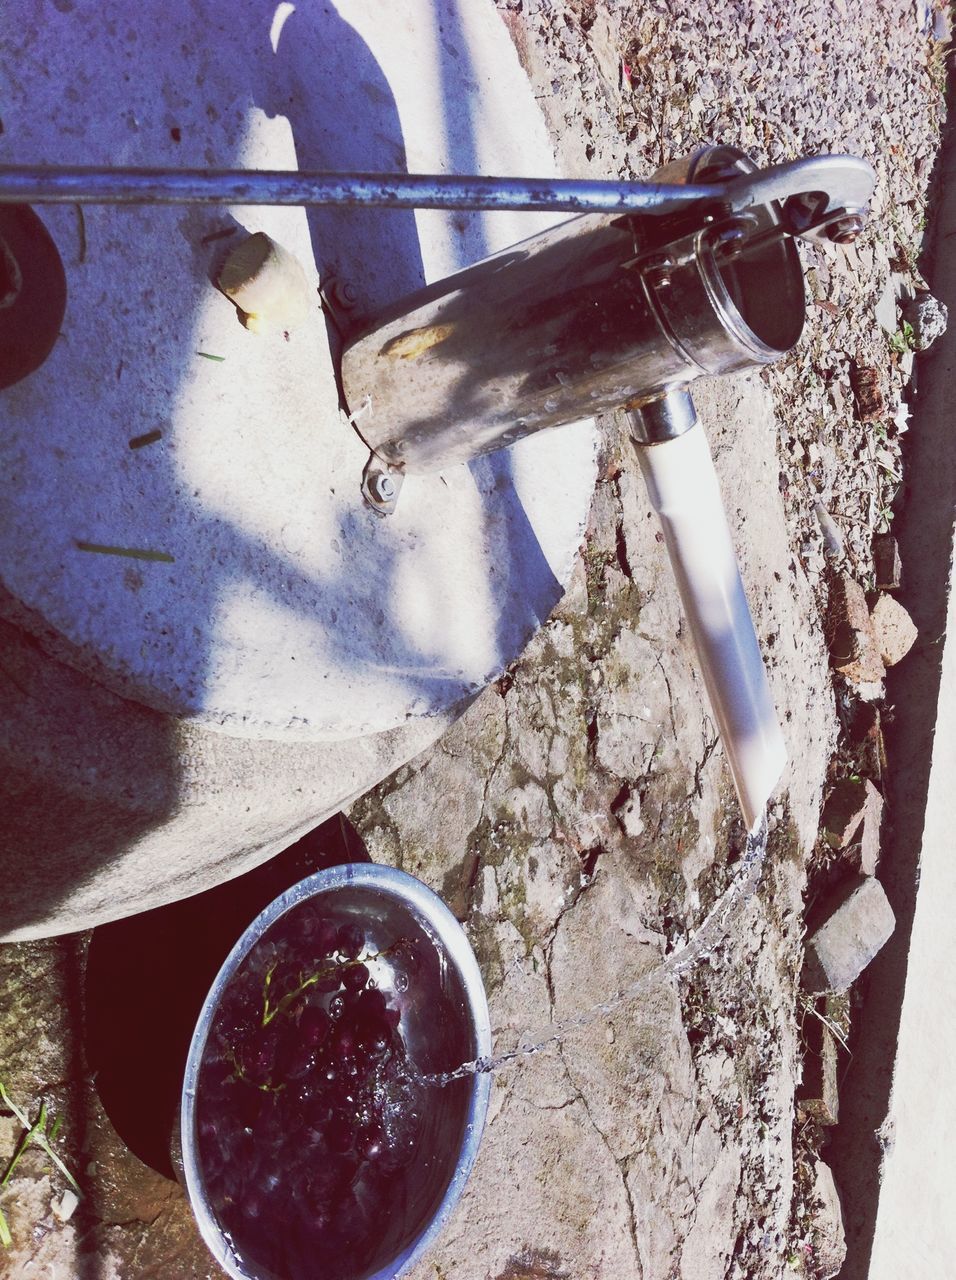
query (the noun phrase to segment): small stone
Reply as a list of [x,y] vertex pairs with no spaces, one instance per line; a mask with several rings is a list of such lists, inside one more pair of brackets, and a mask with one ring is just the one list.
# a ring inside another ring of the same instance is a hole
[[866,784],[859,779],[847,778],[838,782],[826,801],[821,820],[821,830],[825,841],[832,849],[844,849],[850,844],[863,821],[867,800]]
[[55,1217],[60,1221],[65,1223],[71,1218],[78,1205],[78,1197],[74,1191],[67,1189],[60,1198],[52,1203],[52,1210]]
[[274,330],[291,330],[303,323],[313,308],[313,293],[301,264],[294,255],[263,232],[258,232],[248,236],[230,250],[220,267],[217,278],[218,287],[239,309],[249,330],[258,333]]
[[832,579],[827,617],[827,635],[833,667],[856,685],[878,684],[882,681],[884,667],[862,587],[850,575],[842,574]]
[[865,423],[877,421],[883,418],[885,413],[885,403],[878,372],[874,366],[860,364],[856,361],[851,361],[850,370],[850,380],[855,402],[856,415],[859,421]]
[[844,544],[841,532],[830,514],[822,502],[817,501],[814,505],[814,512],[823,535],[825,554],[831,558],[837,560],[842,559],[844,552]]
[[880,596],[871,614],[871,620],[877,644],[883,663],[888,667],[895,665],[909,652],[917,637],[918,631],[906,609],[893,597],[885,594]]
[[902,575],[901,560],[897,540],[889,533],[874,535],[872,546],[876,583],[877,588],[881,590],[897,590],[901,587]]
[[913,299],[906,302],[902,309],[902,317],[912,328],[912,345],[916,351],[924,351],[930,348],[935,342],[946,331],[948,319],[948,309],[928,291],[918,291]]
[[815,1274],[822,1280],[831,1280],[839,1274],[846,1258],[847,1249],[841,1203],[832,1171],[823,1161],[817,1160],[814,1171],[814,1181],[811,1197],[813,1212],[811,1234]]
[[886,334],[891,335],[897,333],[898,323],[896,290],[891,277],[886,282],[876,305],[875,311],[876,319]]
[[871,876],[876,874],[880,852],[880,841],[884,799],[872,782],[865,780],[866,803],[863,815],[862,834],[860,845],[859,868],[862,875]]
[[883,947],[895,929],[895,918],[881,883],[874,876],[855,879],[847,897],[830,911],[825,921],[813,934],[807,944],[802,980],[805,990],[818,993],[846,991]]
[[872,704],[880,702],[885,697],[885,682],[881,679],[871,679],[853,682],[853,688],[856,695],[865,703]]
[[625,800],[615,808],[615,816],[624,834],[631,838],[635,838],[641,835],[646,827],[641,817],[641,805],[640,794],[635,788],[627,793]]

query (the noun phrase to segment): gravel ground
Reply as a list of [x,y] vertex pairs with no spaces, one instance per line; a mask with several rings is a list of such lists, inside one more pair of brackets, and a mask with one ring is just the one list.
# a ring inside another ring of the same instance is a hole
[[[838,522],[850,572],[866,586],[872,577],[871,535],[890,525],[900,483],[913,358],[896,300],[921,285],[917,263],[941,121],[944,62],[941,19],[905,3],[599,4],[576,0],[498,0],[569,175],[640,177],[707,140],[739,144],[761,164],[816,150],[856,151],[874,163],[880,180],[872,219],[853,248],[806,251],[811,304],[806,335],[795,354],[765,373],[704,388],[698,399],[724,485],[748,589],[794,757],[784,793],[774,808],[767,874],[727,940],[681,984],[651,982],[637,1010],[627,1006],[497,1079],[479,1163],[460,1211],[413,1280],[764,1280],[829,1274],[818,1206],[810,1193],[813,1146],[794,1125],[794,1095],[800,1071],[797,977],[802,959],[803,896],[824,788],[845,754],[823,635],[824,553],[816,502]],[[667,949],[686,937],[730,878],[742,846],[725,768],[635,463],[612,419],[579,572],[563,604],[508,675],[479,699],[441,743],[360,801],[351,814],[374,859],[402,865],[439,889],[465,924],[482,964],[502,1045],[573,1014],[657,965]],[[16,1236],[0,1273],[126,1279],[213,1274],[177,1190],[121,1150],[85,1078],[71,990],[84,949],[43,943],[4,949],[3,989],[20,993],[0,1029],[0,1075],[19,1099],[35,1101],[45,1091],[86,1124],[68,1123],[64,1148],[99,1214],[81,1208],[64,1228],[50,1208],[64,1188],[36,1152],[1,1197]],[[867,426],[854,415],[852,364],[875,368],[886,409]],[[7,1119],[0,1134],[11,1151],[18,1126]]]
[[[826,0],[783,7],[770,3],[597,4],[571,0],[497,0],[520,45],[569,173],[640,178],[706,142],[737,144],[761,166],[813,153],[850,152],[871,162],[879,178],[867,228],[851,248],[804,248],[811,304],[804,339],[795,352],[765,375],[778,411],[780,478],[792,541],[812,578],[823,570],[823,542],[812,504],[822,500],[841,527],[853,568],[865,579],[871,571],[871,533],[887,526],[900,476],[900,444],[913,365],[896,304],[923,284],[917,264],[926,221],[927,192],[938,145],[945,77],[945,43],[933,36],[949,31],[943,12],[904,1]],[[851,361],[877,368],[887,412],[875,429],[855,421],[849,374]]]

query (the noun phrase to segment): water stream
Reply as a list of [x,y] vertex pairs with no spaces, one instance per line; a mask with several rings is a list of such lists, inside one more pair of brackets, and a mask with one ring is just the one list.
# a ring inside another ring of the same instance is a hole
[[441,1087],[467,1076],[497,1072],[517,1060],[532,1056],[563,1040],[571,1033],[609,1014],[644,992],[664,977],[677,977],[685,973],[709,953],[724,936],[756,889],[763,867],[767,848],[768,830],[766,814],[763,814],[747,837],[745,849],[737,875],[687,940],[634,982],[619,990],[575,1016],[526,1038],[513,1049],[464,1062],[452,1070],[441,1073],[417,1073],[417,1083],[434,1087]]

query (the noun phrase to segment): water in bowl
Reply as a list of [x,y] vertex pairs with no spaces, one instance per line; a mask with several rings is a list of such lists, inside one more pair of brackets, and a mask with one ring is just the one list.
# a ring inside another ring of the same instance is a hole
[[209,1203],[236,1256],[255,1274],[268,1272],[285,1280],[321,1275],[323,1280],[358,1280],[376,1272],[407,1248],[429,1221],[447,1189],[464,1134],[470,1085],[460,1082],[457,1093],[429,1088],[422,1072],[410,1062],[407,1038],[418,1041],[429,1016],[437,1024],[426,1045],[416,1044],[418,1056],[431,1068],[451,1067],[475,1049],[455,1011],[464,1007],[454,971],[434,937],[410,919],[399,930],[378,911],[375,899],[350,891],[347,900],[332,893],[296,906],[277,921],[251,951],[222,995],[204,1048],[196,1097],[197,1152]]

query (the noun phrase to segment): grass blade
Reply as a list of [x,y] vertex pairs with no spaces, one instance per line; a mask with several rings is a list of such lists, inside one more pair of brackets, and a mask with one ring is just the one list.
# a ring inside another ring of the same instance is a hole
[[174,563],[174,556],[165,552],[148,549],[129,548],[103,544],[96,544],[81,540],[74,540],[77,549],[86,552],[166,563]]
[[29,1144],[36,1139],[36,1135],[45,1133],[47,1121],[47,1111],[46,1102],[42,1101],[37,1120],[25,1132],[5,1173],[0,1183],[0,1188],[6,1186],[9,1182],[21,1157]]
[[31,1125],[28,1117],[9,1097],[2,1082],[0,1082],[0,1097],[5,1105],[28,1131],[27,1140],[35,1142],[51,1159],[77,1193],[82,1196],[79,1185],[65,1164],[53,1149],[45,1133],[46,1119],[46,1103],[41,1104],[40,1116],[35,1124]]
[[27,1130],[22,1136],[13,1156],[0,1183],[0,1188],[5,1187],[10,1180],[22,1155],[29,1143],[32,1130]]
[[2,1210],[0,1210],[0,1244],[3,1248],[8,1249],[12,1247],[13,1241],[7,1222]]

